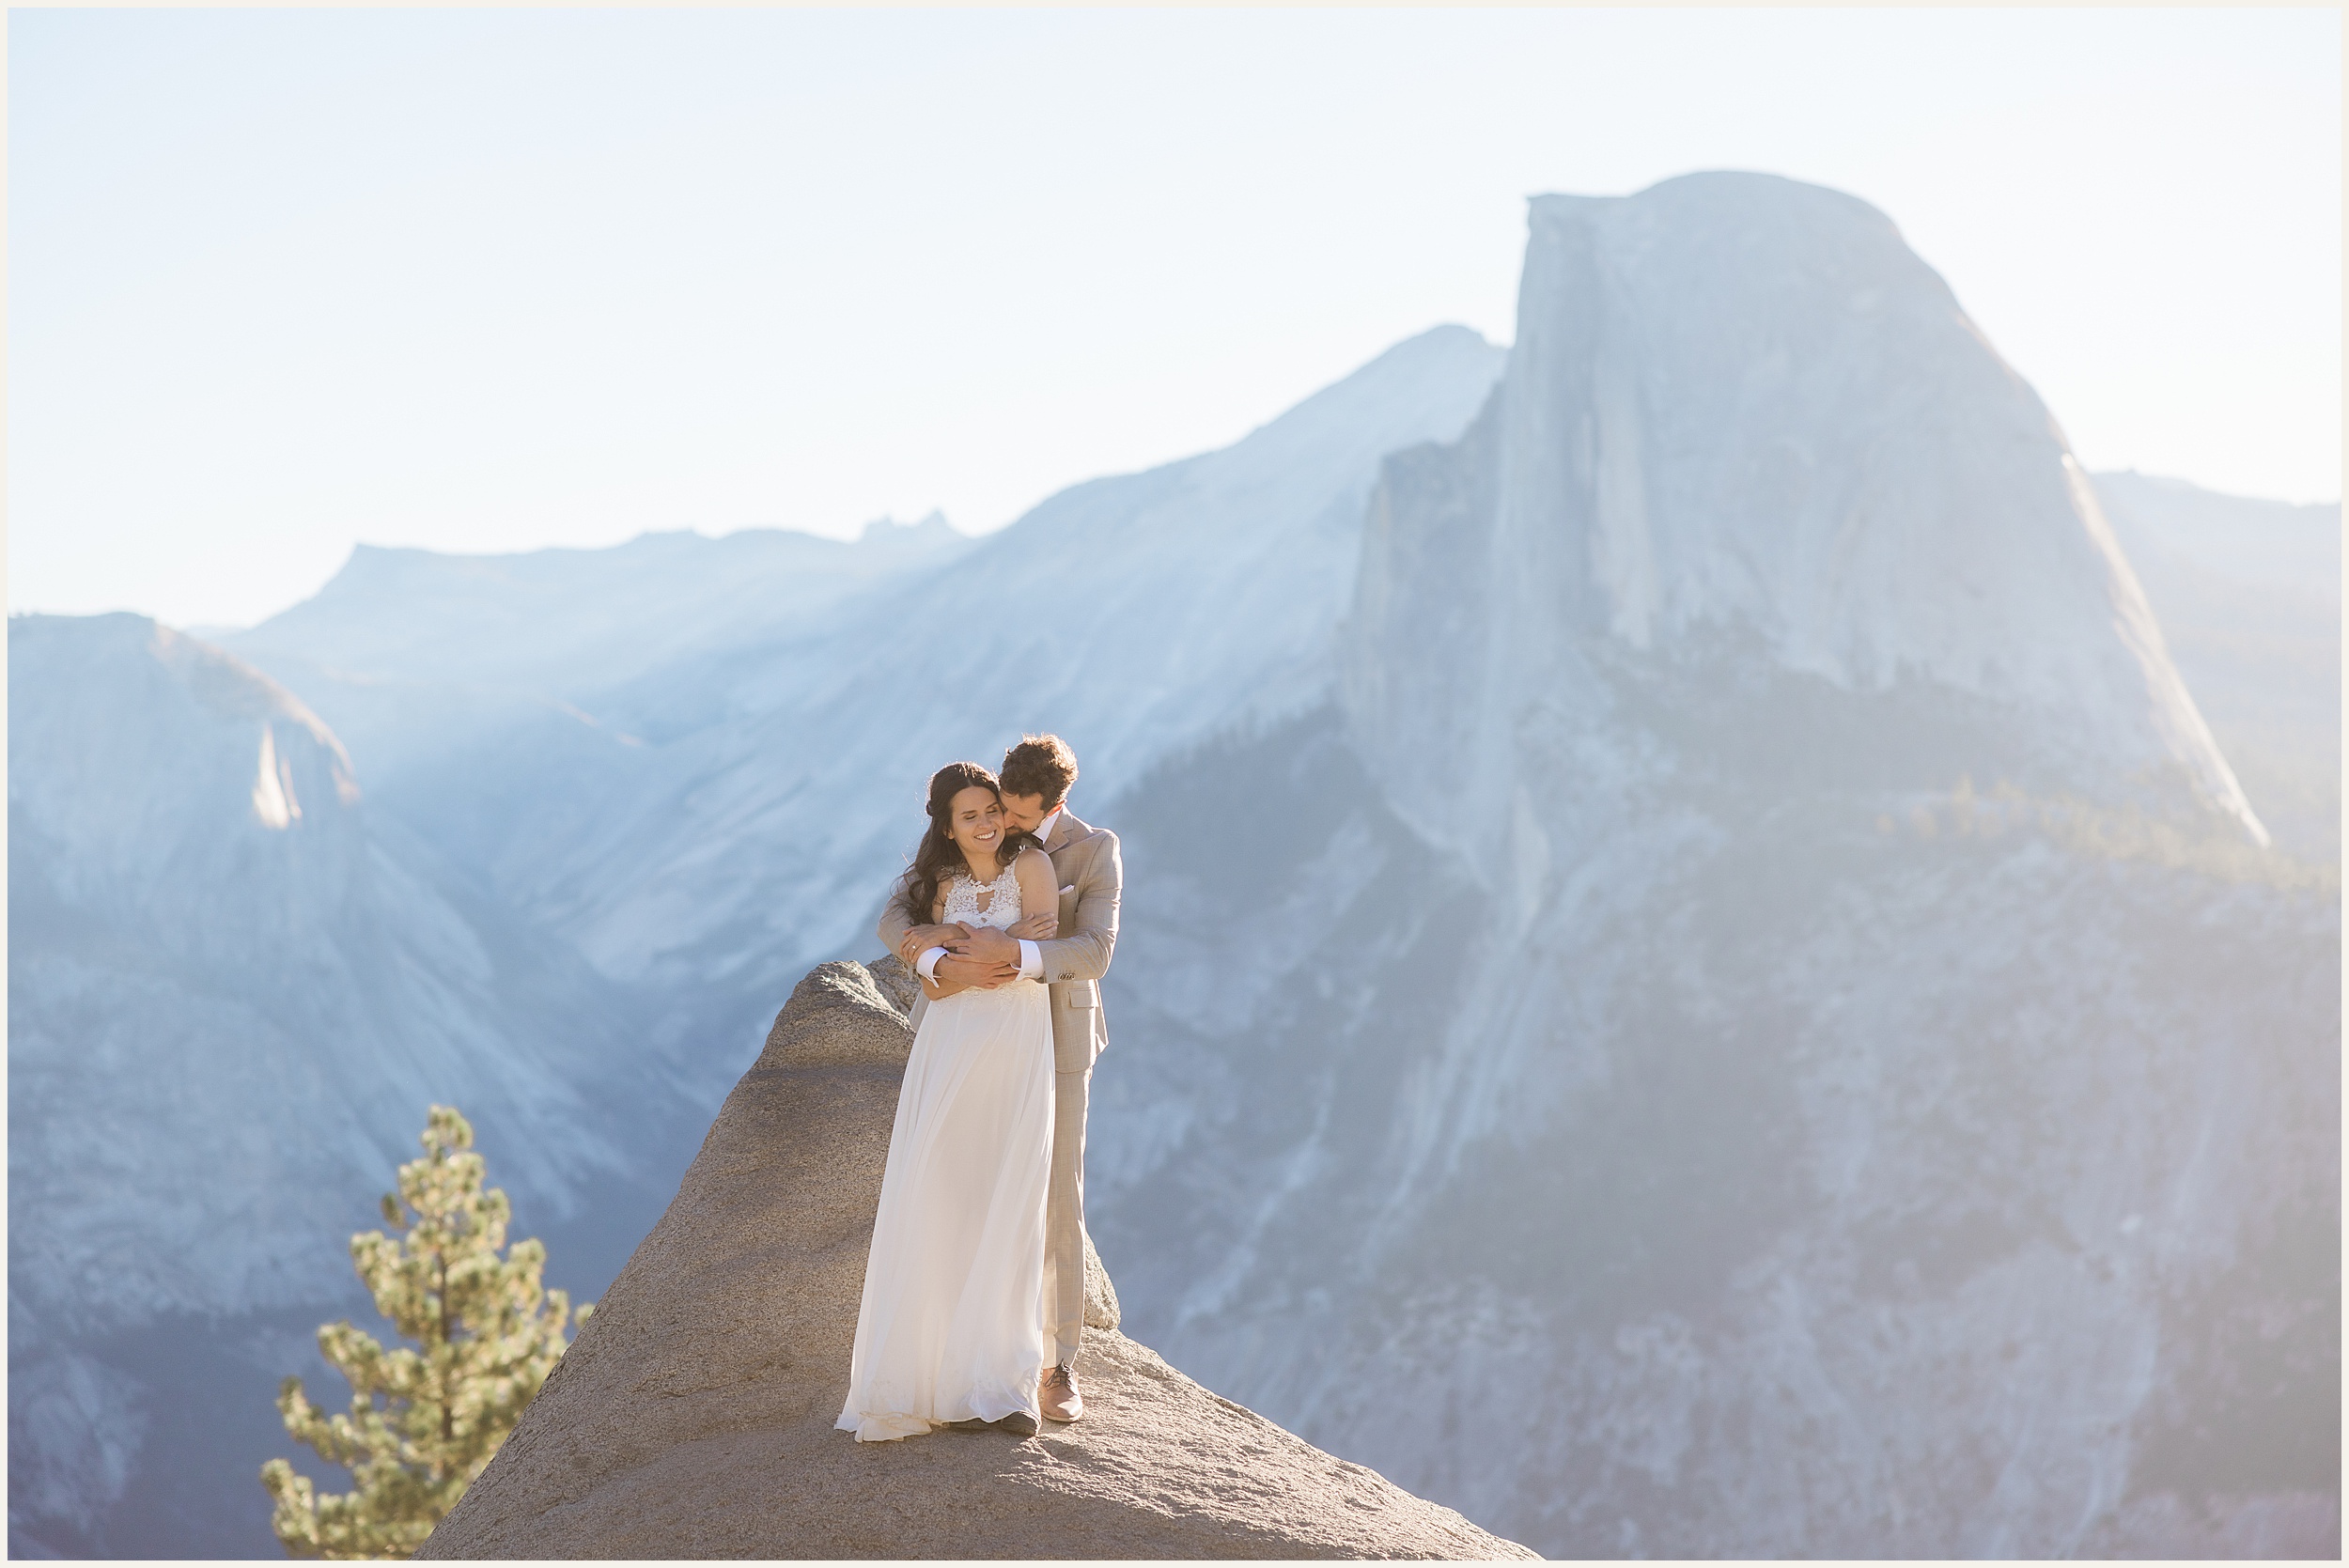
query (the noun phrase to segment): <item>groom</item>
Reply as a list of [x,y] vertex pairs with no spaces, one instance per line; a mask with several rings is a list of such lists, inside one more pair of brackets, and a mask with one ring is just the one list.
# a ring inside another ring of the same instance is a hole
[[[940,981],[993,988],[1020,977],[1048,983],[1055,1058],[1055,1119],[1048,1196],[1044,1292],[1054,1344],[1055,1364],[1042,1375],[1038,1401],[1047,1419],[1074,1422],[1084,1411],[1072,1372],[1082,1333],[1084,1296],[1083,1148],[1091,1068],[1107,1041],[1097,985],[1109,965],[1115,943],[1123,866],[1115,833],[1088,826],[1065,808],[1078,771],[1075,757],[1059,737],[1027,736],[1005,753],[1000,776],[1007,829],[1034,833],[1050,857],[1059,887],[1058,938],[1042,941],[1019,940],[992,926],[931,925],[906,905],[902,879],[879,921],[879,937],[919,972]],[[917,999],[913,1017],[917,1028],[926,1001]]]

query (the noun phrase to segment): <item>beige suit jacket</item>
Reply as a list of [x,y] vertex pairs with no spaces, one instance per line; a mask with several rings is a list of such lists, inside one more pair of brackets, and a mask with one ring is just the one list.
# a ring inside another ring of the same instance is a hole
[[[1091,827],[1064,810],[1046,848],[1059,886],[1059,938],[1037,943],[1049,991],[1057,1072],[1081,1072],[1089,1069],[1108,1041],[1098,986],[1113,955],[1122,890],[1122,856],[1115,833]],[[906,878],[898,879],[876,929],[880,940],[894,953],[908,931],[929,921],[928,913],[908,908]],[[926,996],[916,999],[911,1019],[917,1029],[928,1003]]]

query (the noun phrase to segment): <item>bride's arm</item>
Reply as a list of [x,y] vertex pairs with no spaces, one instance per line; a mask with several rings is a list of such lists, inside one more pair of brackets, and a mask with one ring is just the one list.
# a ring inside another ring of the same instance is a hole
[[1055,874],[1048,856],[1039,847],[1025,848],[1013,863],[1021,899],[1023,918],[1009,928],[1009,936],[1029,940],[1048,939],[1056,934],[1058,902]]
[[[1005,929],[1007,936],[1019,940],[1038,942],[1057,937],[1059,924],[1057,894],[1052,891],[1057,879],[1048,857],[1037,849],[1028,849],[1013,864],[1020,887],[1023,909],[1031,911]],[[1041,872],[1034,874],[1029,858],[1033,857],[1043,864]]]

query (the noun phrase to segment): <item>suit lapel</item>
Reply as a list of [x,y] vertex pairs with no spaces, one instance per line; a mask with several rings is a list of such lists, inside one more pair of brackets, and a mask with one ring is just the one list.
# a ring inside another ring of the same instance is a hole
[[1064,809],[1054,829],[1053,841],[1044,846],[1048,856],[1066,848],[1093,832],[1090,827]]

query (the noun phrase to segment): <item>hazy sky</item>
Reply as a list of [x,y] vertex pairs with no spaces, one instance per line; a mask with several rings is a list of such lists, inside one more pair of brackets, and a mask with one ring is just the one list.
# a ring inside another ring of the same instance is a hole
[[248,623],[315,591],[359,540],[477,551],[613,543],[647,529],[786,526],[833,534],[940,506],[966,531],[994,529],[1063,485],[1225,443],[1408,334],[1448,320],[1508,340],[1530,193],[1622,194],[1695,168],[1761,169],[1845,189],[1883,208],[2051,406],[2091,468],[2136,467],[2247,494],[2333,500],[2341,477],[2341,36],[2333,10],[1515,10],[1471,12],[11,11],[8,23],[9,605],[66,612],[133,607],[182,625]]

